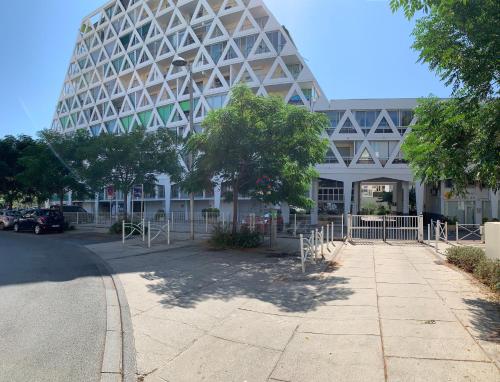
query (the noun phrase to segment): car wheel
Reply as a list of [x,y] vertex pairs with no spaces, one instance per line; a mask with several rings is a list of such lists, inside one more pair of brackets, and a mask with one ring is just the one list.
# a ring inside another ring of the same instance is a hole
[[14,227],[14,231],[16,232],[19,232],[19,227],[18,223],[15,223],[13,229]]
[[34,228],[34,232],[37,236],[38,235],[42,233],[42,229],[40,225],[37,224]]

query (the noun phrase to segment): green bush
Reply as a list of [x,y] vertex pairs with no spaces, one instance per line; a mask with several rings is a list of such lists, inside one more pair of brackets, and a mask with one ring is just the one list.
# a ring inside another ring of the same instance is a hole
[[496,259],[497,260],[485,258],[478,264],[474,271],[474,275],[485,284],[497,292],[500,292],[500,260]]
[[262,241],[261,233],[250,231],[247,227],[243,227],[238,233],[234,234],[226,228],[221,227],[223,226],[218,225],[215,229],[209,242],[215,247],[220,248],[255,248],[261,245]]
[[446,250],[447,261],[450,263],[455,265],[470,273],[474,272],[479,263],[486,258],[484,251],[482,249],[473,247],[451,247]]

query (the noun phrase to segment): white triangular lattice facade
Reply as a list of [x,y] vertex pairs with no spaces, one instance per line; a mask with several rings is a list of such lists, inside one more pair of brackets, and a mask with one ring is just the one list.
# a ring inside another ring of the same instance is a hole
[[227,96],[232,86],[238,83],[247,83],[258,95],[276,94],[293,104],[326,108],[328,102],[287,32],[277,21],[260,0],[119,0],[108,3],[85,19],[82,24],[53,122],[53,128],[65,131],[86,128],[92,134],[128,132],[134,125],[142,125],[149,129],[164,127],[187,133],[189,108],[187,69],[173,66],[172,61],[177,54],[192,63],[194,86],[194,123],[199,125],[209,110],[223,106],[228,100]]

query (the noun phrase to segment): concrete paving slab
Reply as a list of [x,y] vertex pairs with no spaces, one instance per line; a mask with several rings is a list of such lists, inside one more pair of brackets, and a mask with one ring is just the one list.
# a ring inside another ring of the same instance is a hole
[[344,320],[367,319],[378,319],[378,311],[376,306],[336,306],[324,305],[316,308],[305,313],[304,317],[309,318],[320,318],[327,319]]
[[213,336],[229,340],[248,344],[282,351],[285,347],[300,322],[297,318],[258,313],[242,310],[237,310],[220,323],[221,324],[208,333]]
[[376,272],[376,279],[377,283],[382,283],[403,284],[422,284],[426,285],[427,284],[425,279],[419,275],[415,270],[411,272],[389,273],[382,273]]
[[435,338],[413,337],[392,337],[386,336],[384,331],[384,350],[386,356],[394,356],[410,358],[421,358],[442,359],[457,360],[480,361],[488,362],[490,360],[483,351],[469,335],[459,339],[453,338]]
[[283,381],[298,382],[321,381],[356,381],[369,381],[373,382],[384,381],[384,370],[380,338],[376,336],[344,335],[320,335],[301,333],[297,333],[290,342],[272,374],[271,378]]
[[414,297],[434,299],[439,299],[438,295],[430,286],[421,284],[403,284],[381,283],[377,283],[377,292],[379,296],[384,297],[401,297],[410,298]]
[[394,320],[382,319],[381,322],[384,337],[396,337],[407,338],[411,337],[429,339],[459,339],[470,338],[469,334],[463,326],[458,322],[434,321],[399,320]]
[[438,291],[439,296],[443,299],[446,305],[453,309],[474,309],[489,310],[493,312],[500,312],[500,305],[499,303],[486,298],[484,293],[476,292],[458,292],[442,291]]
[[298,332],[307,333],[338,335],[380,335],[380,330],[379,321],[376,319],[365,319],[345,320],[323,319],[316,319],[308,318],[302,320],[297,330]]
[[432,360],[427,359],[399,358],[388,357],[386,362],[388,375],[387,381],[392,382],[410,381],[415,382],[443,381],[466,382],[491,382],[500,380],[500,375],[498,370],[493,363],[489,363],[466,361]]
[[399,319],[422,320],[431,320],[454,321],[456,320],[450,309],[445,306],[441,301],[432,299],[405,298],[397,297],[379,297],[379,303],[380,317],[388,319]]
[[208,335],[199,339],[195,344],[169,363],[158,372],[159,377],[166,381],[185,382],[212,381],[223,382],[248,381],[263,382],[267,380],[280,356],[280,352],[213,337]]

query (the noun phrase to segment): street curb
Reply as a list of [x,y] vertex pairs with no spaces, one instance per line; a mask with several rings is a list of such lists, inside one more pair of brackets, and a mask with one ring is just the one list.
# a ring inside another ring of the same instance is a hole
[[85,247],[89,253],[95,260],[96,265],[102,275],[106,293],[107,323],[106,338],[101,375],[101,382],[115,381],[132,382],[136,382],[136,368],[135,347],[132,322],[128,303],[124,289],[118,277],[111,266],[97,254]]

